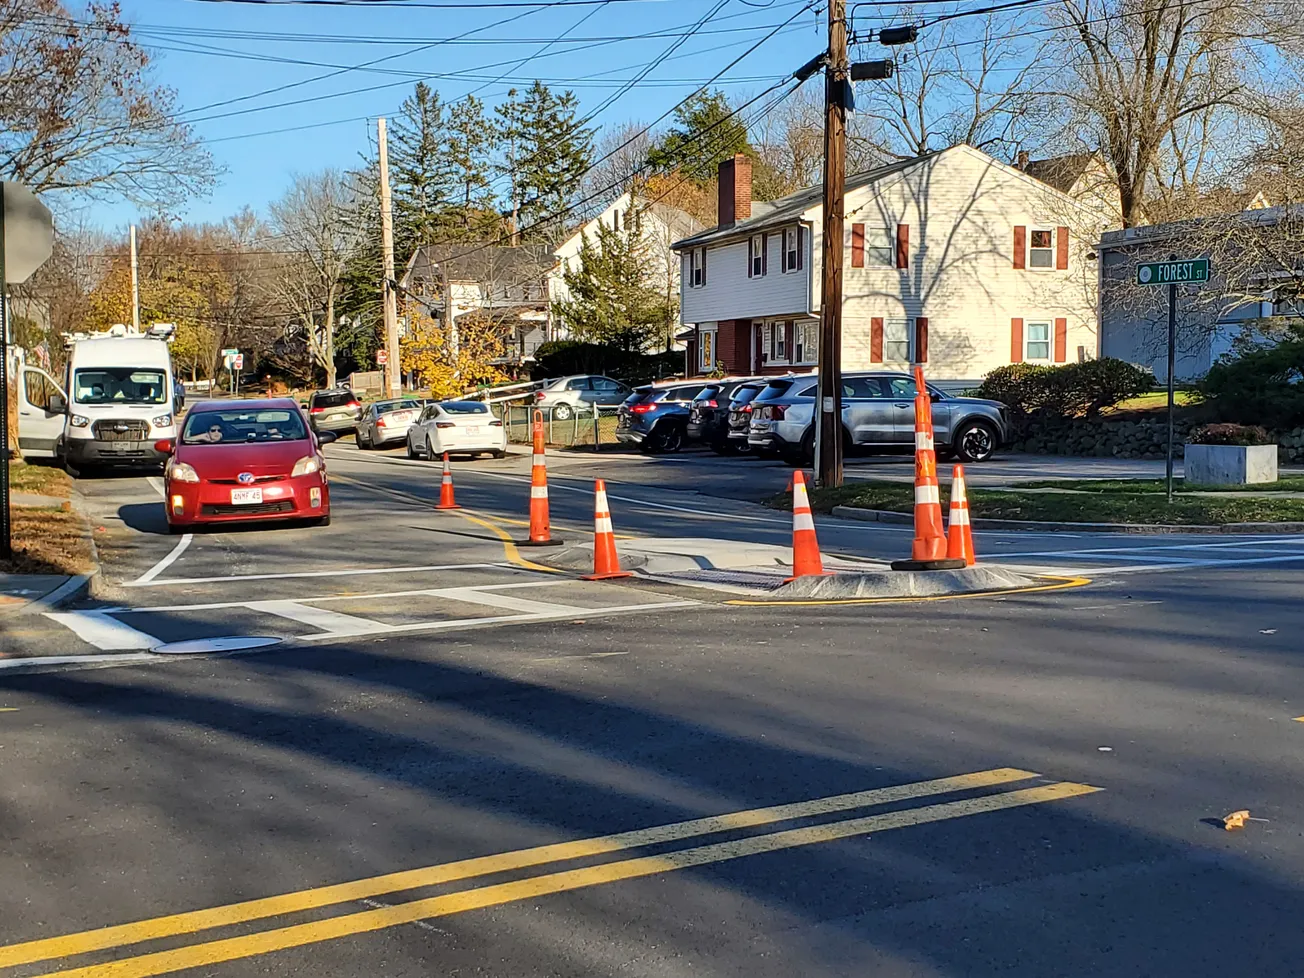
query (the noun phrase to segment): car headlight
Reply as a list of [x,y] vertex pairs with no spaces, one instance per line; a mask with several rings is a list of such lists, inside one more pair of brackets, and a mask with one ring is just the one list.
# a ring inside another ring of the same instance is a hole
[[151,419],[152,426],[159,428],[163,428],[170,427],[173,423],[173,418],[171,414],[165,414]]
[[196,471],[190,464],[182,462],[178,462],[174,460],[169,465],[167,474],[168,478],[174,481],[193,483],[198,483],[200,480]]
[[322,458],[318,455],[310,455],[303,457],[296,461],[291,472],[291,477],[297,477],[321,471],[322,467]]
[[87,427],[90,423],[90,418],[75,414],[70,417],[69,422],[72,427]]

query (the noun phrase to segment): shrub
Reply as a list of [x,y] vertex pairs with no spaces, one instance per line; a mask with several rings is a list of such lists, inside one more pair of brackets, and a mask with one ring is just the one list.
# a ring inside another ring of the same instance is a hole
[[1304,338],[1291,338],[1272,346],[1252,350],[1237,359],[1214,364],[1199,387],[1211,412],[1219,418],[1241,423],[1263,425],[1273,429],[1289,429],[1304,424]]
[[1020,363],[998,368],[987,375],[977,392],[978,396],[1001,401],[1011,409],[1016,426],[1023,428],[1033,420],[1097,416],[1101,410],[1151,390],[1154,385],[1154,376],[1147,370],[1113,357],[1057,366]]
[[1213,445],[1250,446],[1272,444],[1274,440],[1264,428],[1256,425],[1244,425],[1232,423],[1212,423],[1191,429],[1186,438],[1187,443]]

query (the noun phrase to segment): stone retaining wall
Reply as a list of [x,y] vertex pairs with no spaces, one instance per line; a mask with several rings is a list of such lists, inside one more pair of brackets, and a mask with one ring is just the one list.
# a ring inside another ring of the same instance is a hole
[[[1166,418],[1116,421],[1101,419],[1090,420],[1077,419],[1031,431],[1024,437],[1015,440],[1009,447],[1013,450],[1038,454],[1130,458],[1164,458],[1167,436]],[[1279,451],[1279,463],[1285,464],[1304,461],[1304,427],[1276,434]],[[1178,418],[1176,422],[1177,456],[1182,456],[1185,435],[1191,424]]]

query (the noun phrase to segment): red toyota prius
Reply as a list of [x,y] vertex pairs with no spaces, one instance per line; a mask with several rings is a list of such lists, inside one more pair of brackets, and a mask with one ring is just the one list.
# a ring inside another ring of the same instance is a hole
[[312,433],[299,406],[291,399],[202,401],[191,408],[177,442],[159,442],[157,447],[172,453],[165,470],[165,505],[170,533],[180,533],[195,525],[256,520],[306,520],[321,526],[330,524],[328,479],[320,446],[336,439],[334,432]]

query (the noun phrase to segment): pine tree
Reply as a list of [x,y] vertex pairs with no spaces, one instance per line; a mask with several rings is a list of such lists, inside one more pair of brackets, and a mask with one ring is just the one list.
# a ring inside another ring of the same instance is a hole
[[567,224],[567,215],[560,213],[577,198],[583,176],[592,163],[594,130],[582,125],[578,117],[578,100],[572,92],[557,94],[537,80],[525,93],[509,92],[508,100],[496,110],[501,120],[499,132],[505,151],[505,163],[512,178],[513,211],[519,210],[518,226],[528,238],[545,241],[557,235]]
[[562,275],[571,297],[556,302],[553,308],[577,340],[611,346],[625,352],[642,352],[651,347],[663,345],[672,330],[676,312],[673,299],[668,299],[657,284],[656,265],[636,212],[631,211],[630,219],[621,231],[599,223],[595,240],[585,233],[579,256]]
[[472,238],[479,236],[487,225],[497,220],[492,210],[489,179],[490,165],[489,155],[493,144],[493,132],[485,116],[483,102],[469,94],[465,99],[451,105],[448,112],[445,153],[454,189],[453,198],[445,224],[444,234],[449,237]]
[[444,105],[436,92],[423,82],[418,82],[412,95],[406,100],[392,127],[389,152],[391,185],[393,190],[394,230],[396,261],[403,262],[416,246],[434,239],[454,197],[455,190],[453,169],[447,155],[448,131]]
[[718,91],[697,93],[675,109],[675,125],[669,130],[649,156],[650,163],[664,171],[679,171],[691,179],[699,181],[714,178],[719,163],[741,153],[757,159],[756,150],[751,144],[745,123],[731,112],[726,96]]
[[[351,196],[346,219],[357,231],[356,240],[347,260],[341,280],[341,295],[338,303],[340,326],[335,343],[337,356],[341,359],[346,370],[369,369],[374,362],[375,351],[383,344],[380,335],[383,317],[382,266],[378,160],[374,157],[364,158],[362,167],[345,175]],[[400,274],[407,255],[395,252]]]

